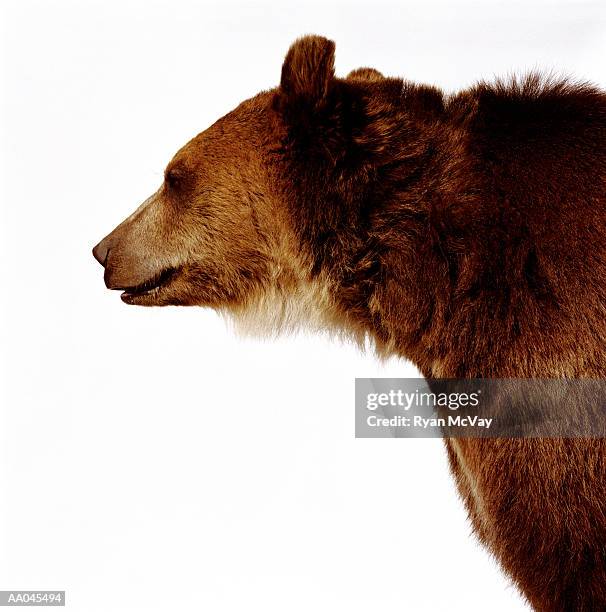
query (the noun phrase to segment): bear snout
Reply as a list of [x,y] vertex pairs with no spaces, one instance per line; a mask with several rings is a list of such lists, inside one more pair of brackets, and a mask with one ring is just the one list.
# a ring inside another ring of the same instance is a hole
[[104,282],[107,288],[110,289],[118,288],[121,286],[115,282],[115,271],[109,261],[109,256],[111,248],[110,236],[108,236],[102,240],[94,247],[92,252],[94,257],[104,268]]
[[104,283],[108,289],[115,289],[124,286],[120,281],[116,282],[116,276],[123,276],[110,261],[110,251],[112,250],[111,233],[102,240],[93,248],[92,253],[94,257],[104,268]]
[[130,244],[121,234],[116,236],[115,230],[94,247],[92,251],[93,256],[104,268],[104,282],[106,287],[111,290],[142,291],[149,288],[157,282],[167,270],[172,270],[171,266],[164,266],[158,259],[143,249],[134,248],[138,245]]
[[104,267],[106,266],[107,259],[110,248],[109,242],[106,238],[102,240],[93,248],[92,253],[95,259]]

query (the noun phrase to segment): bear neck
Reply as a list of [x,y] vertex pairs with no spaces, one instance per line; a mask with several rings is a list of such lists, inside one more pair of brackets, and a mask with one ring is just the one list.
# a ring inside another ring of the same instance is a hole
[[[371,338],[380,354],[396,354],[413,361],[426,376],[440,359],[438,338],[446,333],[453,272],[453,242],[444,212],[457,201],[464,201],[473,191],[461,152],[464,148],[464,130],[452,122],[432,87],[429,92],[418,87],[409,93],[404,112],[401,99],[383,103],[379,118],[359,134],[353,151],[323,159],[319,150],[314,151],[314,159],[301,163],[306,157],[300,150],[291,154],[281,174],[291,176],[285,198],[298,244],[305,259],[310,262],[310,280],[323,286],[332,298],[331,321],[359,338],[362,334]],[[421,99],[431,98],[432,104],[411,104],[411,98],[415,93]],[[388,140],[378,141],[379,135],[388,132]]]

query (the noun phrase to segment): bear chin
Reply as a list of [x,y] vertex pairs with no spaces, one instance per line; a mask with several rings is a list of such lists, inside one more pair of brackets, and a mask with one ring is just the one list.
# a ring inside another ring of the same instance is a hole
[[349,328],[338,314],[333,300],[330,296],[328,289],[318,282],[305,282],[285,290],[277,288],[266,289],[250,297],[242,303],[226,305],[215,309],[224,319],[231,330],[240,337],[255,338],[273,338],[283,335],[291,335],[301,333],[326,333],[341,340],[354,343],[358,346],[364,348],[366,341],[365,335]]

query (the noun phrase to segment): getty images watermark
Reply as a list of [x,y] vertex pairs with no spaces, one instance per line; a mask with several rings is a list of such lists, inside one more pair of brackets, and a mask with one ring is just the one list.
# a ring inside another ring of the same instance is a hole
[[65,591],[0,591],[0,606],[65,606]]
[[356,437],[377,438],[494,437],[606,437],[606,381],[594,379],[410,379],[360,378],[356,381]]

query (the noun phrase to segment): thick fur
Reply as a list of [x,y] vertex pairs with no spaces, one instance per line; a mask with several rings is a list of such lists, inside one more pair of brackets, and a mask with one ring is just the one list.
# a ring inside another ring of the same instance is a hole
[[[189,304],[208,305],[244,318],[263,313],[271,331],[292,325],[302,314],[316,324],[372,339],[380,353],[400,355],[413,361],[427,377],[604,377],[606,373],[606,94],[591,85],[534,76],[491,84],[483,83],[450,97],[433,87],[414,84],[364,68],[341,80],[334,75],[334,43],[319,37],[303,37],[290,48],[283,67],[280,87],[249,100],[186,145],[170,162],[162,188],[94,250],[104,265],[108,288],[129,288],[123,300],[144,305]],[[602,439],[446,440],[452,471],[477,533],[537,611],[606,610],[606,442]]]

